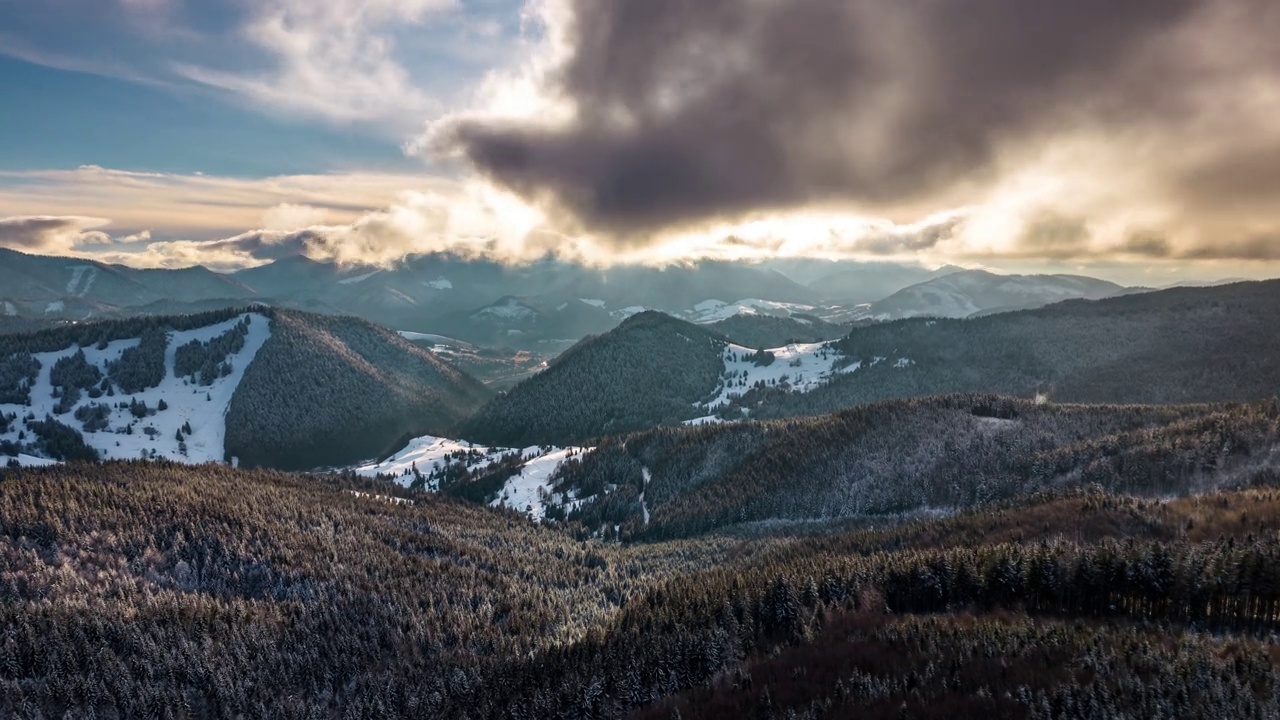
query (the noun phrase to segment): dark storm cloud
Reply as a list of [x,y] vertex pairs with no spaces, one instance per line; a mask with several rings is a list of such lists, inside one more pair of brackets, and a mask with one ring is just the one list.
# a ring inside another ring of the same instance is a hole
[[1172,246],[1168,239],[1161,234],[1149,231],[1138,231],[1130,235],[1118,250],[1124,253],[1154,258],[1168,258],[1172,253]]
[[1280,230],[1272,234],[1261,234],[1238,240],[1231,240],[1198,246],[1183,254],[1183,258],[1195,260],[1232,260],[1265,261],[1280,260]]
[[1067,259],[1080,257],[1089,254],[1088,244],[1092,234],[1085,218],[1063,215],[1048,210],[1029,219],[1025,224],[1017,244],[1017,252],[1023,256],[1053,259]]
[[962,181],[979,181],[992,171],[995,155],[1005,144],[1033,139],[1075,119],[1121,123],[1187,111],[1176,93],[1179,71],[1146,52],[1210,0],[714,0],[567,0],[573,18],[568,32],[573,54],[552,78],[550,90],[574,101],[579,114],[567,127],[473,115],[448,124],[436,136],[437,147],[461,152],[477,169],[507,187],[568,212],[583,224],[624,236],[690,221],[819,203],[888,210],[932,197]]

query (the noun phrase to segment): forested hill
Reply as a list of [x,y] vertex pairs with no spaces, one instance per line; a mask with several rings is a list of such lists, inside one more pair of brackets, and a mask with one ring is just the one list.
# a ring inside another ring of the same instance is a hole
[[839,339],[847,333],[848,327],[826,322],[816,317],[802,314],[789,317],[783,317],[761,314],[737,314],[728,318],[706,325],[709,329],[724,335],[735,343],[755,349],[765,349],[781,347],[793,343],[813,343]]
[[354,318],[329,317],[258,307],[170,317],[151,317],[71,325],[30,334],[0,336],[0,454],[22,461],[163,458],[190,463],[235,461],[295,469],[355,461],[387,450],[405,434],[445,430],[481,404],[490,395],[480,383],[396,334]]
[[975,506],[1045,490],[1096,485],[1111,491],[1144,494],[1186,493],[1233,484],[1274,466],[1280,444],[1280,405],[1273,401],[1241,405],[1134,406],[1056,405],[983,394],[897,400],[856,407],[823,417],[694,427],[667,427],[610,440],[564,464],[549,484],[553,495],[579,499],[564,519],[611,538],[620,525],[623,537],[654,539],[690,536],[752,523],[830,521]]
[[573,443],[601,435],[621,433],[688,419],[695,403],[709,400],[715,395],[725,366],[721,355],[728,342],[725,338],[696,325],[655,312],[645,312],[633,316],[608,333],[583,340],[554,361],[547,370],[523,382],[504,395],[496,398],[462,426],[461,434],[471,441],[516,447],[545,443]]
[[406,436],[443,432],[477,409],[492,394],[483,384],[426,350],[391,331],[355,317],[319,315],[281,310],[273,312],[272,335],[248,370],[227,413],[227,453],[239,457],[242,465],[297,469],[347,463],[386,452]]
[[838,345],[846,355],[862,361],[861,369],[802,396],[765,390],[747,401],[756,417],[783,417],[830,412],[848,406],[893,398],[963,391],[989,391],[1029,397],[1039,393],[1062,402],[1135,403],[1182,403],[1253,400],[1273,396],[1280,389],[1280,280],[1200,288],[1181,288],[1094,301],[1071,300],[1039,309],[965,320],[913,319],[855,328]]

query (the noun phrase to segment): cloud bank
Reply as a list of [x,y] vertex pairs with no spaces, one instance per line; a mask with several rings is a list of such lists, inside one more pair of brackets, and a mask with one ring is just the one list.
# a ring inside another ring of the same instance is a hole
[[[834,208],[909,223],[945,208],[968,208],[967,221],[953,232],[973,255],[1043,253],[1053,257],[1099,255],[1273,258],[1280,214],[1274,201],[1280,182],[1280,58],[1272,40],[1280,35],[1280,6],[1261,0],[976,0],[972,2],[847,0],[542,0],[531,5],[546,37],[543,55],[496,84],[524,102],[496,104],[433,123],[419,145],[460,159],[485,177],[543,207],[557,222],[625,247],[648,243],[673,230],[721,225],[764,214]],[[867,249],[929,249],[933,244],[872,243]],[[1048,233],[1045,217],[1075,218]]]

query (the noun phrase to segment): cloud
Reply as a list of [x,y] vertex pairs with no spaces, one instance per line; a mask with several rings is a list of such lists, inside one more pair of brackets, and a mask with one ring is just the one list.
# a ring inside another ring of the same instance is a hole
[[[543,53],[506,75],[491,77],[481,107],[434,122],[412,148],[458,158],[485,177],[543,207],[559,225],[631,249],[690,228],[719,226],[762,214],[786,215],[821,209],[910,223],[941,210],[965,208],[972,219],[951,238],[977,254],[1039,255],[1048,258],[1157,249],[1123,245],[1139,228],[1155,228],[1175,256],[1254,235],[1252,228],[1280,219],[1274,200],[1280,185],[1280,61],[1271,40],[1280,34],[1280,7],[1270,3],[1223,0],[1078,0],[977,0],[970,2],[847,0],[540,0],[529,7],[541,26]],[[863,248],[872,252],[934,252],[937,243],[868,238]],[[1069,220],[1049,228],[1046,216]]]
[[19,216],[0,219],[0,247],[44,254],[59,254],[71,252],[86,246],[106,244],[111,241],[108,235],[95,229],[107,225],[109,221],[101,218],[69,216]]
[[352,222],[373,208],[389,206],[406,188],[422,192],[454,192],[458,181],[417,174],[362,172],[246,178],[193,174],[135,172],[89,165],[71,170],[0,171],[0,217],[33,214],[110,218],[116,227],[149,229],[158,236],[183,236],[196,239],[226,237],[253,228],[294,230],[314,224]]
[[243,39],[273,60],[271,69],[235,71],[179,62],[175,70],[187,79],[241,95],[260,108],[283,110],[337,122],[404,120],[405,116],[420,117],[431,110],[435,102],[420,89],[410,71],[396,58],[393,30],[421,24],[457,7],[456,0],[266,0],[252,5],[253,13],[241,29]]
[[281,203],[268,210],[263,216],[263,228],[269,230],[295,230],[325,223],[329,214],[328,210],[307,205],[288,203]]

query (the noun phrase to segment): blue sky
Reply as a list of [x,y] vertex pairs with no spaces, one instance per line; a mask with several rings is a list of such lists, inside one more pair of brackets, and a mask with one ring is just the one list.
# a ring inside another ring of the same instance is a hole
[[[518,0],[378,0],[369,3],[335,2],[329,12],[317,11],[325,2],[241,2],[229,0],[0,0],[0,128],[0,170],[30,170],[98,165],[131,170],[257,176],[380,168],[406,172],[423,168],[422,160],[406,158],[400,146],[431,115],[465,103],[468,89],[488,71],[508,61],[517,44],[521,8]],[[333,43],[328,57],[310,57],[292,45]],[[365,6],[364,18],[349,8]],[[268,32],[274,18],[281,29]],[[369,81],[372,94],[358,86]],[[386,50],[368,51],[381,43]]]

